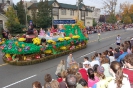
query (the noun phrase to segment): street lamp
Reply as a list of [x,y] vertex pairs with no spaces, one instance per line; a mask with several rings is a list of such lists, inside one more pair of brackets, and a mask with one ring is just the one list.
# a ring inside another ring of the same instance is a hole
[[77,0],[77,4],[78,10],[78,21],[79,19],[79,5],[84,1],[82,0]]

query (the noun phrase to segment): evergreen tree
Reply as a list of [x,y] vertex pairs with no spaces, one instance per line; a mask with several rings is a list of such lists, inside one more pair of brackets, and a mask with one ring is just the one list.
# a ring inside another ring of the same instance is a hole
[[37,26],[39,27],[46,28],[50,26],[51,26],[52,22],[52,6],[48,5],[48,1],[47,0],[43,1],[43,0],[39,2],[38,7],[37,20]]
[[17,3],[17,13],[20,23],[21,24],[25,25],[26,23],[26,14],[25,9],[23,3],[23,2],[24,1],[20,0],[21,1]]

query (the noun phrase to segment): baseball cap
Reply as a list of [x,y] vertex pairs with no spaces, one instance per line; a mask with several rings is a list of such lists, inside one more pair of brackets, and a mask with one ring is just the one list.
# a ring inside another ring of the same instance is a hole
[[82,63],[84,64],[82,65],[86,64],[90,64],[90,62],[88,61],[86,61]]

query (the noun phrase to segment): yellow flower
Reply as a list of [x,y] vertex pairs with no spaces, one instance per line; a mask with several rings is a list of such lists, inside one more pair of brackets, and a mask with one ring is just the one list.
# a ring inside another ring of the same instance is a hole
[[56,42],[52,40],[49,40],[46,42],[51,43]]
[[51,54],[52,52],[52,50],[45,50],[46,55],[47,54]]
[[64,38],[60,37],[62,38],[58,38],[58,41],[64,41]]
[[54,45],[56,45],[56,42],[54,41],[51,43]]
[[65,50],[68,49],[64,46],[60,47],[61,50]]
[[11,56],[11,55],[7,53],[5,56],[6,56],[6,58],[12,57]]
[[18,41],[22,42],[26,40],[25,38],[19,38]]
[[34,38],[32,39],[33,43],[33,44],[40,45],[41,44],[41,40],[38,38]]
[[68,37],[63,38],[66,40],[70,40],[72,38]]
[[16,46],[19,46],[18,42],[15,42]]
[[77,39],[81,37],[78,35],[76,35],[71,38]]
[[25,47],[24,43],[23,45],[22,43],[22,47]]

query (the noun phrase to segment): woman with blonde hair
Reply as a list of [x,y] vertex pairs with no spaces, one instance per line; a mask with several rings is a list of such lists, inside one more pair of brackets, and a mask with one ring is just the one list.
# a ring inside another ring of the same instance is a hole
[[55,73],[56,77],[58,73],[60,73],[65,70],[65,60],[61,60],[57,67],[57,69]]
[[59,82],[57,80],[53,80],[51,83],[51,88],[59,88]]
[[110,66],[111,70],[110,70],[112,74],[114,77],[114,79],[109,83],[107,88],[131,88],[128,76],[124,74],[123,73],[122,68],[120,63],[116,61],[113,61]]

